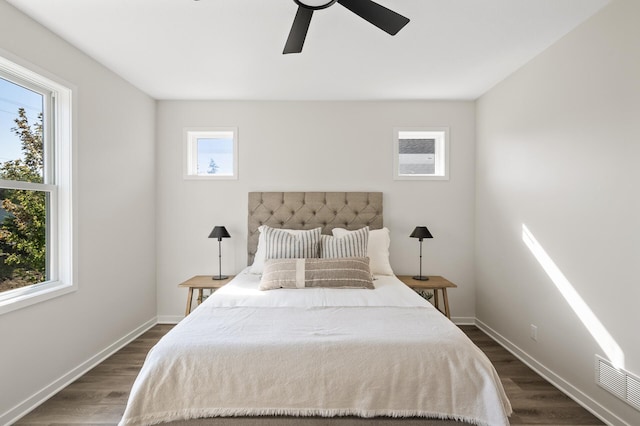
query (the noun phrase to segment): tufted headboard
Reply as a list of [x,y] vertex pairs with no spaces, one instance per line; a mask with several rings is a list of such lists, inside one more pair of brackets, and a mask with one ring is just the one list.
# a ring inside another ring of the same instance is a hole
[[322,234],[331,234],[331,230],[338,227],[353,230],[368,226],[372,229],[381,229],[383,225],[383,199],[381,192],[249,192],[248,197],[248,265],[252,264],[257,248],[259,236],[258,226],[265,225],[277,228],[300,229],[311,229],[322,226]]

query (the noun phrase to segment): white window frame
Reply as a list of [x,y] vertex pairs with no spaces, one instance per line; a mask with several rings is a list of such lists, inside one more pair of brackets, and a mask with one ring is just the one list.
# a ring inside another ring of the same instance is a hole
[[72,222],[73,209],[72,192],[73,151],[72,138],[72,107],[73,91],[67,83],[45,72],[30,64],[0,49],[0,76],[4,78],[32,88],[41,93],[47,93],[44,116],[44,146],[45,157],[44,184],[1,180],[0,185],[5,188],[45,191],[48,195],[49,208],[47,218],[47,263],[48,279],[44,282],[0,293],[0,315],[78,290],[74,270],[75,255],[73,248],[74,236]]
[[[184,128],[184,160],[183,179],[209,180],[238,180],[238,127],[211,127],[209,128]],[[214,139],[229,135],[227,134],[232,133],[233,147],[233,171],[231,175],[223,174],[218,175],[202,174],[198,174],[197,163],[198,165],[197,148],[198,139]]]
[[[393,180],[449,180],[449,161],[450,155],[449,144],[449,127],[396,127],[394,129],[393,144],[394,154]],[[401,174],[399,165],[400,161],[400,133],[414,133],[422,138],[429,138],[435,140],[435,172],[432,174]]]

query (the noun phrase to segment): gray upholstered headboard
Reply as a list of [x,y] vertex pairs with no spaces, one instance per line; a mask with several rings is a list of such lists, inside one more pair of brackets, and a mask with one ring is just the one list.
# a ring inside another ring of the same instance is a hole
[[368,226],[372,229],[381,229],[383,225],[383,198],[381,192],[249,192],[248,197],[248,265],[252,264],[257,248],[259,235],[258,226],[265,225],[277,228],[300,229],[310,229],[322,226],[322,233],[331,235],[331,230],[338,227],[353,230]]

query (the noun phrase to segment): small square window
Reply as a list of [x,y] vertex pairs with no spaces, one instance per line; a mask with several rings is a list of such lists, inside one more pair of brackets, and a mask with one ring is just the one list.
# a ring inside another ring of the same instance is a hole
[[213,128],[211,129],[185,129],[185,163],[184,178],[189,179],[238,179],[237,128]]
[[410,129],[396,128],[394,132],[394,179],[399,180],[448,180],[448,128],[414,128]]

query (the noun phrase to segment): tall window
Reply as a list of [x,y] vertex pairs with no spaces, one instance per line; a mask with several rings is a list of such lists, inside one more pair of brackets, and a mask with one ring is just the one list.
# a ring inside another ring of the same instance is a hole
[[71,273],[71,130],[70,124],[71,90],[26,68],[0,57],[0,313],[55,296],[72,288]]
[[448,167],[449,154],[448,145],[448,128],[419,128],[415,129],[394,129],[394,179],[402,180],[421,179],[446,180],[449,172]]

